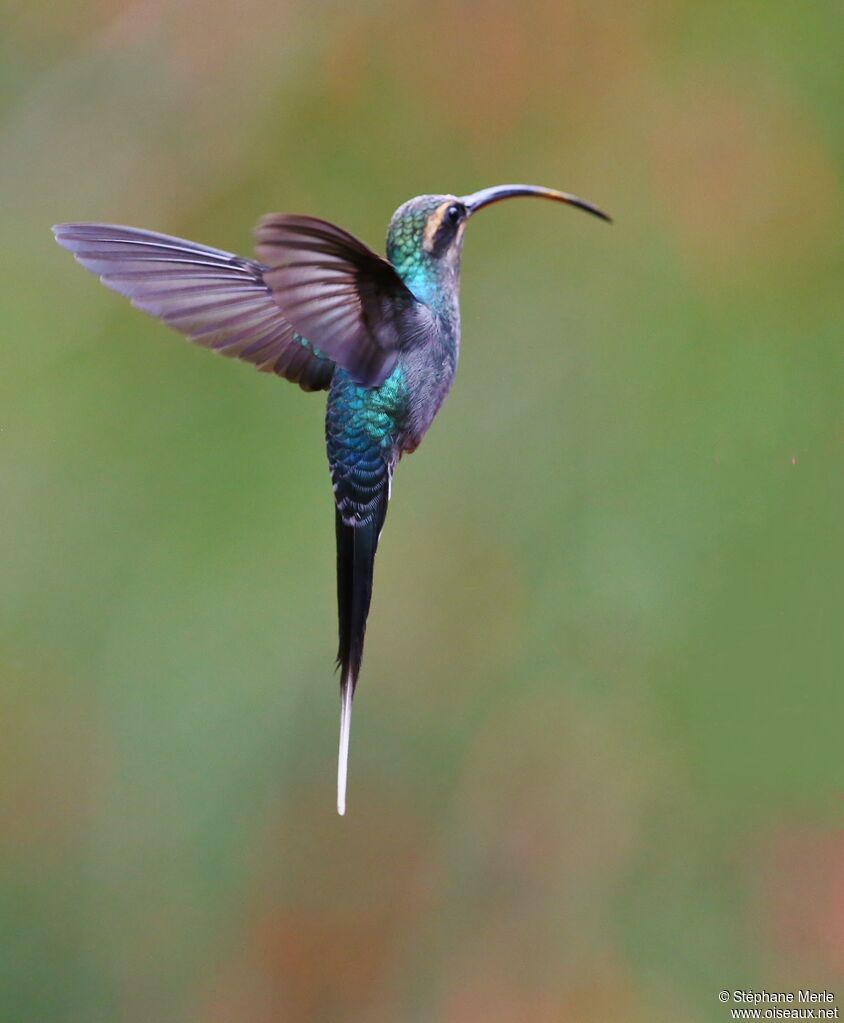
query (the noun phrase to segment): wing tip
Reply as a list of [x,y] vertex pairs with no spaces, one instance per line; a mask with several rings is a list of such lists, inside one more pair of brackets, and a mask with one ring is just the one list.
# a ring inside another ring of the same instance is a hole
[[113,225],[95,222],[62,222],[51,226],[52,233],[56,236],[65,233],[71,233],[75,231],[85,231],[94,228],[104,228],[115,227],[119,225]]
[[94,229],[113,226],[103,224],[87,222],[66,222],[52,225],[51,230],[56,242],[61,246],[76,255],[76,249],[80,246],[91,240],[89,232]]
[[68,236],[77,225],[70,223],[60,223],[52,225],[50,229],[56,242],[65,249],[71,250],[70,240]]

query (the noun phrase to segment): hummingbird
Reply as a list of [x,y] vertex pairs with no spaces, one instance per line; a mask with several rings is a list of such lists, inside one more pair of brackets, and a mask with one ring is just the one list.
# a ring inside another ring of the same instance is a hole
[[388,228],[385,259],[343,229],[317,217],[293,214],[268,214],[255,228],[257,261],[172,236],[121,225],[79,222],[53,226],[54,238],[103,283],[198,344],[294,382],[306,392],[327,390],[325,437],[335,510],[340,689],[340,731],[337,778],[337,811],[344,815],[352,703],[361,668],[376,554],[390,496],[392,476],[400,457],[417,449],[452,386],[460,348],[459,276],[465,226],[477,212],[501,200],[532,196],[570,205],[610,222],[610,217],[592,204],[567,193],[535,185],[509,184],[482,189],[467,195],[425,194],[408,200],[394,212]]

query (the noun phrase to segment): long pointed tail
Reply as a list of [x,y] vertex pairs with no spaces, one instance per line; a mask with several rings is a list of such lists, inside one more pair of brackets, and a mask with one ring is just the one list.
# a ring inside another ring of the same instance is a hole
[[337,786],[337,808],[340,815],[345,814],[347,772],[352,703],[362,661],[367,619],[371,601],[375,555],[386,511],[386,499],[377,508],[370,521],[352,526],[345,523],[338,510],[336,514],[338,615],[339,621],[339,645],[337,659],[341,672],[340,681],[341,710]]
[[354,682],[347,678],[345,682],[341,681],[341,698],[340,731],[338,758],[337,789],[337,813],[342,816],[345,814],[348,759]]

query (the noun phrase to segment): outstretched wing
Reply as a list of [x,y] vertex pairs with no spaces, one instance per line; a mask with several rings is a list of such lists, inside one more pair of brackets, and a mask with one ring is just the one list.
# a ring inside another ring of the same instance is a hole
[[267,268],[256,262],[222,251],[170,236],[119,225],[88,223],[71,223],[53,227],[57,242],[70,251],[81,265],[99,276],[104,284],[129,298],[135,306],[156,316],[197,343],[228,356],[237,357],[294,382],[307,391],[327,388],[334,369],[334,362],[304,339],[283,315],[264,276]]
[[268,266],[263,275],[286,319],[303,335],[350,374],[361,386],[379,386],[393,370],[400,349],[413,345],[432,324],[431,312],[413,296],[392,265],[351,235],[324,220],[298,215],[272,214],[263,218],[256,229],[258,257]]

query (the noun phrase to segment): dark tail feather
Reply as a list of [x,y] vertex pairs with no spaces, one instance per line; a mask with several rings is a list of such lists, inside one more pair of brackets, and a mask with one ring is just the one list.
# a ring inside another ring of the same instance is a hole
[[351,526],[344,523],[338,510],[336,514],[338,616],[339,620],[339,645],[337,659],[341,674],[340,682],[341,710],[337,802],[338,814],[344,815],[349,741],[352,702],[362,661],[366,626],[372,592],[374,563],[379,537],[386,511],[386,499],[376,511],[371,521],[361,525]]

